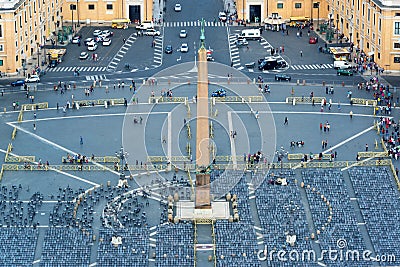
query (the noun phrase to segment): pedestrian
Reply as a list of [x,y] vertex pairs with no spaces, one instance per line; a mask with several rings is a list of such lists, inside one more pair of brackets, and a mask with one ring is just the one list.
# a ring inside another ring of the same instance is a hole
[[368,144],[366,144],[365,147],[365,151],[368,152]]
[[123,43],[127,42],[126,41],[126,38],[123,38]]
[[80,145],[83,145],[83,138],[84,137],[80,136]]
[[285,117],[284,125],[288,125],[288,117]]
[[322,140],[322,149],[326,148],[325,147],[325,142],[326,141]]
[[163,136],[162,143],[166,143],[166,138],[167,137]]
[[319,126],[320,130],[321,131],[322,131],[323,125],[321,122]]
[[301,49],[300,54],[301,58],[303,55],[303,51]]
[[351,120],[353,116],[353,112],[351,111],[350,111],[350,118]]
[[35,121],[37,119],[37,115],[35,111],[34,113],[34,117],[33,115]]
[[33,128],[36,132],[36,123],[33,123]]
[[395,171],[396,175],[397,177],[399,172],[399,171],[400,170],[396,167]]
[[56,107],[58,111],[59,109],[59,103],[57,101]]
[[339,100],[338,105],[338,107],[337,105],[339,112],[341,109],[341,105]]

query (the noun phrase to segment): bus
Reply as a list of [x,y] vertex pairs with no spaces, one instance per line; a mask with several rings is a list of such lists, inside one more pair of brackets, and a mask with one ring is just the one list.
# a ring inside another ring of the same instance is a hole
[[290,19],[289,26],[294,27],[299,27],[304,28],[304,27],[309,25],[310,21],[310,18],[306,16],[302,17],[290,17]]
[[127,29],[129,24],[131,23],[130,19],[115,19],[113,20],[112,21],[112,26],[110,26],[114,29]]

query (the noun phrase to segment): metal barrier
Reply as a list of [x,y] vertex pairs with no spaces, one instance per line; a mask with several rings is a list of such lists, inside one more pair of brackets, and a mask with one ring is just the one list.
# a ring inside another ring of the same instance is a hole
[[311,97],[313,98],[307,97],[287,97],[286,99],[286,103],[291,104],[293,103],[293,100],[295,100],[295,103],[313,103],[311,102],[317,103],[321,103],[322,101],[326,101],[326,98],[324,97]]
[[[307,155],[309,159],[310,157],[310,155],[313,155],[313,159],[315,160],[319,160],[319,153],[312,154],[308,154],[297,153],[295,154],[288,154],[288,160],[302,160],[304,157],[304,155]],[[322,160],[331,160],[331,154],[322,154]]]
[[376,158],[389,157],[388,153],[386,152],[358,152],[358,156],[361,158]]
[[17,129],[18,128],[14,127],[12,134],[11,138],[12,136],[12,140],[14,140],[16,136],[17,132]]
[[[147,159],[148,162],[157,163],[166,162],[164,163],[169,162],[170,159],[172,161],[170,162],[183,162],[190,161],[190,157],[188,156],[173,156],[169,159],[167,156],[148,156]],[[217,162],[231,162],[233,157],[230,155],[218,155],[214,157]],[[243,157],[243,155],[241,156],[238,155],[237,154],[236,159]]]
[[390,167],[395,180],[396,184],[398,188],[399,191],[400,189],[400,182],[398,176],[397,176],[395,168],[392,162],[391,161]]
[[23,103],[21,110],[26,111],[28,111],[38,109],[47,109],[48,107],[48,102],[43,102],[41,103],[24,104]]
[[11,163],[24,162],[35,162],[35,156],[15,156],[7,154],[6,153],[5,162]]
[[212,99],[215,99],[215,103],[216,102],[243,102],[241,103],[248,102],[260,102],[264,101],[264,100],[263,96],[226,96],[224,97],[213,97]]
[[189,100],[188,99],[187,97],[166,97],[160,96],[158,97],[149,97],[149,104],[154,103],[182,103]]
[[[41,164],[41,167],[37,164],[22,165],[16,164],[3,164],[4,171],[44,171],[49,170],[72,171],[107,171],[114,170],[119,171],[119,166],[116,170],[113,165],[105,165],[103,166],[87,164],[75,164],[53,165],[49,166],[47,170],[45,165]],[[127,170],[132,171],[157,171],[164,170],[168,167],[165,165],[160,165],[129,165]]]
[[351,100],[353,103],[354,104],[358,104],[362,105],[371,106],[375,107],[377,105],[377,101],[375,100],[368,99],[356,98],[351,98]]
[[80,106],[89,106],[100,105],[104,105],[105,102],[109,105],[113,106],[114,105],[124,104],[125,103],[125,99],[123,98],[119,98],[117,99],[106,99],[88,100],[75,100],[74,102],[75,106],[77,104]]
[[192,179],[191,176],[190,170],[187,170],[188,178],[189,178],[189,182],[191,187],[192,195],[193,195],[195,194],[194,189],[194,184]]
[[[119,162],[119,159],[115,156],[94,156],[96,157],[88,158],[88,160],[96,162],[109,163]],[[62,157],[62,162],[65,163],[70,163],[70,160],[66,157]],[[72,157],[71,159],[73,159]]]

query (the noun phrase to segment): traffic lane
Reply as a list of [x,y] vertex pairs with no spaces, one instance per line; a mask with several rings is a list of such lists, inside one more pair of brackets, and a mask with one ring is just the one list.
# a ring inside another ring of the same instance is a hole
[[296,71],[291,72],[285,72],[285,74],[291,76],[291,82],[285,81],[275,81],[275,75],[279,73],[274,72],[266,73],[258,73],[246,72],[245,74],[253,80],[259,76],[263,77],[264,83],[275,83],[292,85],[297,83],[299,80],[299,84],[303,84],[304,80],[306,85],[322,85],[325,81],[325,84],[330,85],[332,84],[342,86],[342,82],[346,86],[357,86],[357,84],[361,82],[365,82],[362,76],[356,74],[352,76],[339,76],[335,73],[300,73]]
[[[67,52],[65,59],[60,65],[65,67],[72,66],[107,66],[124,43],[123,40],[129,38],[130,35],[137,31],[132,27],[125,30],[121,29],[111,29],[111,27],[84,27],[77,33],[82,36],[81,45],[75,44],[70,43],[66,46]],[[87,48],[84,44],[84,40],[87,38],[94,38],[93,33],[96,29],[103,30],[110,30],[115,34],[110,38],[112,42],[110,46],[103,46],[101,41],[98,44],[98,48],[94,51],[88,51]],[[79,56],[82,51],[86,51],[90,54],[89,58],[91,58],[92,54],[98,54],[98,61],[88,60],[79,60]]]
[[230,61],[229,44],[228,36],[227,27],[205,27],[205,37],[206,35],[205,45],[207,49],[213,49],[212,55],[215,63],[216,62],[231,66],[230,65]]
[[[207,21],[218,21],[218,12],[223,10],[223,2],[215,0],[206,0],[193,2],[188,0],[174,0],[172,1],[167,1],[165,7],[166,7],[166,11],[164,15],[164,21],[195,21],[203,19]],[[181,4],[182,10],[179,12],[175,12],[174,8],[177,3]],[[213,7],[211,13],[210,11],[210,7]]]
[[[319,53],[318,48],[320,46],[324,47],[325,43],[320,37],[317,44],[309,44],[309,37],[307,34],[307,29],[303,29],[302,32],[303,32],[302,37],[298,38],[296,35],[297,31],[297,28],[289,27],[287,29],[289,33],[288,35],[281,32],[271,31],[267,30],[263,30],[262,36],[275,48],[284,47],[284,55],[288,57],[292,65],[303,64],[317,64],[321,63],[325,64],[334,62],[330,54]],[[312,30],[309,36],[317,36]],[[303,52],[301,57],[300,51]]]
[[138,36],[136,40],[134,41],[133,45],[129,47],[124,56],[118,64],[116,70],[125,70],[125,64],[129,64],[131,70],[134,69],[143,69],[147,67],[151,67],[155,63],[153,62],[154,52],[154,47],[151,46],[156,37],[148,36]]

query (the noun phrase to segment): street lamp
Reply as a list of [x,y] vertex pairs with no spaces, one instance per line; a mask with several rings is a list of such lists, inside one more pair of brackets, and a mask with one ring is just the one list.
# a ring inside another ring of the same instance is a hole
[[39,42],[36,43],[37,47],[37,65],[39,69],[40,66],[40,57],[39,46]]
[[72,15],[72,34],[74,31],[74,15],[73,11],[75,6],[74,4],[70,4],[70,8]]
[[125,180],[124,167],[124,160],[130,155],[126,152],[125,152],[123,147],[121,147],[119,152],[115,152],[116,157],[119,159],[120,159],[120,173],[119,177],[121,180]]
[[78,0],[76,0],[76,4],[77,14],[77,27],[80,27],[80,22],[79,11],[79,7],[78,2],[79,4]]
[[338,26],[339,20],[338,18],[336,21],[337,35],[337,44],[339,40],[339,26],[338,28],[339,24]]

